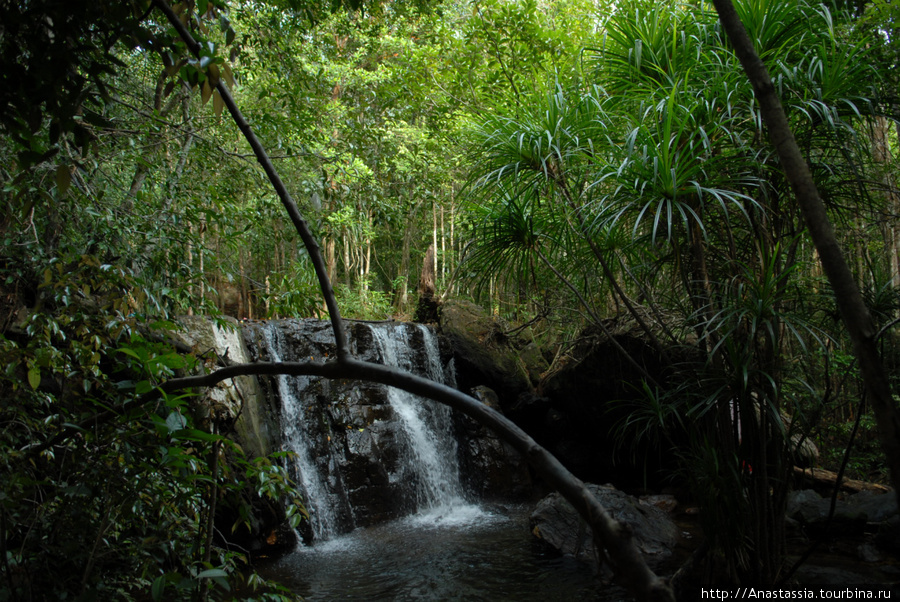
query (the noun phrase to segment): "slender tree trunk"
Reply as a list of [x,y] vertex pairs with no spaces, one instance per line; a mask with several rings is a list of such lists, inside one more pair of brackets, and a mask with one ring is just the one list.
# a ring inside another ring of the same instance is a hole
[[423,205],[422,201],[417,201],[408,212],[408,221],[403,230],[400,267],[398,275],[399,283],[398,289],[396,293],[396,308],[402,312],[408,305],[409,301],[408,283],[410,275],[411,265],[411,252],[412,242],[417,234],[417,230],[414,225],[419,211]]
[[437,253],[438,245],[438,228],[437,207],[437,203],[433,201],[433,218],[432,247],[434,251],[432,258],[433,260],[433,270],[434,278],[436,279],[439,273],[438,264],[438,257]]
[[205,255],[206,223],[205,219],[202,219],[200,225],[200,230],[199,234],[200,238],[199,257],[199,276],[200,280],[199,287],[199,301],[202,308],[205,300],[205,295],[206,291],[204,274],[205,270]]
[[344,279],[348,289],[351,285],[351,275],[352,271],[350,247],[350,233],[345,229],[343,237],[343,248],[344,270]]
[[370,233],[373,233],[373,213],[371,209],[366,211],[367,217],[367,223],[368,227],[367,231],[365,249],[365,259],[362,271],[362,281],[365,289],[367,292],[369,286],[368,279],[371,267],[372,247],[372,239]]
[[887,221],[885,229],[885,237],[888,243],[890,277],[892,286],[900,288],[900,226],[900,199],[892,169],[892,154],[890,148],[890,139],[891,125],[887,118],[880,116],[875,119],[872,135],[872,151],[873,161],[880,167],[883,192],[890,217]]
[[[455,221],[456,212],[454,191],[451,184],[450,209],[450,234],[449,247],[451,255],[453,258],[453,265],[450,271],[452,281],[452,277],[460,263],[460,259],[456,251],[455,228]],[[457,284],[452,285],[453,290],[446,291],[445,294],[453,294]]]
[[327,270],[329,276],[332,280],[336,279],[336,258],[335,241],[333,237],[330,237],[325,240],[325,254]]
[[807,163],[800,150],[766,68],[760,59],[730,0],[713,0],[723,27],[729,38],[755,92],[763,120],[768,129],[770,140],[777,152],[783,169],[795,194],[807,227],[818,252],[823,269],[832,287],[843,320],[851,340],[877,424],[880,443],[885,454],[892,484],[895,490],[900,491],[900,413],[893,399],[889,380],[876,345],[877,330],[851,271],[839,246],[824,204],[818,192]]
[[[192,242],[193,238],[193,223],[188,223],[188,239],[186,245],[186,259],[189,271],[193,272],[193,246]],[[194,288],[192,274],[188,274],[189,279],[188,292],[190,300],[190,304],[188,308],[187,315],[190,316],[194,315],[193,303],[194,297]]]

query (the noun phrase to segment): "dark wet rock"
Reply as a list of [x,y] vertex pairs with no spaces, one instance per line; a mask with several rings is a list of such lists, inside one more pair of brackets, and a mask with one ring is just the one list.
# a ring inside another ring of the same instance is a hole
[[789,493],[786,513],[787,517],[801,524],[809,524],[824,520],[828,516],[830,504],[830,501],[823,498],[813,490],[802,490]]
[[[626,402],[640,396],[636,385],[644,375],[624,358],[616,345],[602,331],[590,329],[582,333],[577,344],[557,361],[534,343],[533,338],[512,333],[512,329],[474,304],[462,302],[449,302],[442,307],[441,329],[450,342],[456,362],[460,389],[468,390],[482,384],[496,391],[504,414],[554,455],[577,476],[586,481],[614,481],[635,486],[652,486],[671,473],[673,454],[661,449],[618,449],[615,438],[616,424],[631,411]],[[625,348],[638,363],[662,382],[662,364],[655,349],[629,320],[609,321],[608,328],[619,347]]]
[[516,399],[520,393],[532,390],[531,380],[520,366],[516,349],[511,345],[508,337],[503,334],[504,325],[487,314],[479,307],[469,302],[454,301],[445,303],[441,308],[440,325],[441,332],[449,343],[456,363],[457,384],[461,390],[467,391],[479,386],[487,386],[496,392],[502,403],[508,403]]
[[[867,523],[880,523],[897,515],[896,493],[892,492],[885,494],[864,491],[836,501],[832,522],[852,524],[863,526]],[[811,525],[825,522],[828,518],[832,499],[822,497],[812,489],[791,492],[788,499],[787,516],[805,525]]]
[[[586,332],[582,342],[572,351],[570,360],[545,380],[540,393],[551,401],[551,407],[532,423],[522,423],[526,431],[541,433],[535,438],[550,451],[562,459],[569,469],[585,481],[612,481],[638,487],[659,485],[661,476],[671,474],[674,455],[643,442],[619,448],[615,430],[634,408],[632,401],[641,397],[636,385],[644,376],[627,361],[609,338],[601,334]],[[660,361],[654,349],[644,338],[629,330],[612,330],[615,339],[639,364],[662,381]]]
[[858,546],[857,551],[859,558],[865,562],[869,562],[871,563],[883,561],[883,556],[876,546],[867,542]]
[[639,498],[642,503],[652,505],[669,514],[673,513],[678,506],[679,503],[675,496],[670,494],[650,494],[648,495],[643,495]]
[[900,555],[900,515],[895,515],[880,524],[875,536],[875,542],[881,548],[895,555]]
[[[415,476],[403,460],[408,454],[408,440],[388,399],[386,387],[378,384],[346,380],[299,377],[293,381],[294,397],[302,402],[307,445],[335,509],[338,533],[372,525],[411,513],[416,507]],[[491,432],[464,416],[456,416],[457,452],[463,484],[474,494],[504,497],[520,495],[529,484],[527,470],[519,457]],[[326,361],[336,353],[330,323],[314,320],[280,320],[245,324],[244,335],[252,359],[260,361]],[[426,374],[428,351],[422,326],[395,323],[376,326],[396,331],[410,350],[414,372]],[[348,334],[352,355],[361,360],[381,364],[381,353],[368,324],[349,323]],[[278,409],[275,415],[280,424],[286,419],[278,401],[279,389],[275,378],[260,378],[260,387]],[[449,344],[438,339],[445,382],[452,382],[454,370]],[[428,399],[423,404],[436,404]]]
[[[670,558],[679,541],[680,530],[666,513],[653,505],[643,503],[638,499],[607,485],[588,484],[587,487],[613,518],[627,525],[632,531],[635,543],[650,567],[658,567]],[[549,546],[567,555],[593,562],[597,562],[597,554],[593,544],[591,531],[574,509],[559,493],[552,493],[539,502],[531,516],[532,533]]]
[[[296,381],[295,395],[304,406],[307,442],[321,478],[328,488],[338,523],[337,531],[342,532],[392,519],[409,512],[414,504],[409,488],[403,481],[402,448],[404,441],[398,434],[398,427],[384,387],[378,384],[302,377]],[[336,354],[333,335],[329,322],[314,320],[280,320],[267,323],[250,323],[245,326],[244,334],[253,358],[259,361],[273,360],[271,345],[277,344],[280,361],[326,361]],[[381,359],[369,328],[365,324],[354,323],[347,325],[352,354],[360,360],[380,363]],[[260,382],[268,397],[280,408],[278,388],[273,378],[261,378]],[[286,418],[279,416],[279,423]]]
[[[461,477],[466,491],[478,499],[503,498],[524,498],[530,493],[532,486],[529,469],[523,457],[508,444],[501,440],[492,429],[485,427],[469,417],[460,415],[458,419],[458,434]],[[472,391],[472,395],[490,407],[502,413],[497,394],[488,387],[481,386]]]
[[882,494],[869,491],[862,491],[846,498],[846,503],[857,511],[865,515],[867,522],[872,523],[878,523],[883,522],[898,514],[897,495],[895,491]]

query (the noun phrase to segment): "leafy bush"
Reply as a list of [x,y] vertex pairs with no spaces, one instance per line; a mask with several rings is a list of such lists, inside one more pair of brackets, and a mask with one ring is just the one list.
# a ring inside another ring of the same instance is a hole
[[[19,319],[8,325],[0,336],[0,393],[7,402],[0,406],[0,466],[3,484],[0,502],[0,601],[36,599],[135,599],[151,594],[154,599],[231,598],[249,558],[218,546],[212,534],[215,500],[247,497],[246,491],[278,501],[297,498],[292,486],[274,462],[249,462],[233,442],[197,427],[209,418],[191,395],[154,394],[155,387],[164,379],[195,369],[200,358],[177,353],[152,333],[162,327],[173,328],[161,306],[133,273],[89,255],[63,254],[43,263],[23,260],[0,266],[0,275],[8,290],[25,290],[31,282],[38,282],[32,309],[13,297]],[[293,524],[302,517],[302,507],[293,504]],[[259,577],[247,581],[262,587]]]

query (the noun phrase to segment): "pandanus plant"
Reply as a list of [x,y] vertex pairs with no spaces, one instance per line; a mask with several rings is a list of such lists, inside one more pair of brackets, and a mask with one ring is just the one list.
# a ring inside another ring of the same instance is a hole
[[[673,439],[675,427],[688,432],[681,453],[688,482],[694,485],[712,547],[709,557],[718,577],[772,584],[785,574],[783,517],[789,483],[791,426],[807,404],[797,400],[823,394],[796,368],[813,362],[824,337],[797,314],[804,294],[797,276],[811,261],[801,221],[777,157],[767,145],[765,127],[752,90],[712,8],[707,5],[634,2],[622,5],[604,22],[595,47],[586,49],[582,83],[567,89],[557,84],[536,92],[511,116],[487,116],[476,125],[469,199],[483,219],[468,260],[475,268],[516,277],[520,286],[557,279],[597,327],[610,312],[629,312],[668,365],[663,377],[643,373],[646,398],[622,424],[623,439],[635,434]],[[865,159],[856,129],[876,108],[873,86],[877,82],[865,43],[843,44],[839,25],[847,17],[806,1],[742,0],[735,5],[758,52],[774,73],[792,124],[827,198],[858,206],[870,200],[863,183]],[[677,344],[694,350],[677,356],[700,358],[675,365],[668,353]],[[681,319],[662,318],[681,310]]]

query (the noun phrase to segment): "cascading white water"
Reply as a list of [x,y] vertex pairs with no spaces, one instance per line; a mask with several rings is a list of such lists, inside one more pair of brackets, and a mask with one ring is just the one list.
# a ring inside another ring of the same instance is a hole
[[[305,390],[308,388],[310,378],[305,376],[293,377],[279,374],[275,378],[282,409],[282,419],[283,439],[286,449],[294,453],[294,466],[297,478],[306,494],[304,504],[310,515],[313,535],[316,540],[326,539],[335,534],[337,524],[335,510],[341,500],[329,491],[317,467],[310,442],[314,439],[307,427],[311,422],[306,413],[306,404],[301,401]],[[263,332],[270,359],[274,362],[282,362],[285,355],[282,338],[276,325],[270,324],[264,327]]]
[[[455,520],[466,521],[481,510],[466,503],[461,485],[451,409],[441,404],[392,388],[379,385],[280,375],[272,378],[271,387],[280,409],[283,450],[293,452],[292,475],[304,493],[303,500],[311,517],[304,539],[320,542],[355,529],[416,512],[421,521],[446,524]],[[370,361],[381,362],[453,387],[456,381],[452,367],[441,363],[439,344],[433,331],[421,325],[399,324],[359,326],[351,330],[351,344]],[[331,332],[315,323],[285,321],[254,324],[251,328],[262,359],[277,362],[327,356]],[[359,336],[371,333],[371,342],[367,348]]]
[[[412,472],[416,483],[417,510],[421,512],[464,505],[465,501],[460,481],[457,457],[457,443],[452,431],[452,419],[451,410],[442,404],[390,387],[388,391],[388,400],[403,427],[407,439],[406,469]],[[414,332],[423,337],[425,352],[425,376],[437,382],[446,384],[447,376],[441,363],[438,343],[432,331],[421,325],[409,326],[401,325],[394,328],[371,327],[371,332],[381,354],[384,364],[409,371],[416,372],[410,336]]]

